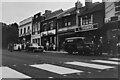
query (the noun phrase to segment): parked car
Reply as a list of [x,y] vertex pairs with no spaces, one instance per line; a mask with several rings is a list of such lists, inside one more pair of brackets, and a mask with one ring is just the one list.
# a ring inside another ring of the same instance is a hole
[[13,49],[14,44],[13,43],[9,43],[8,46],[8,51],[12,52],[13,50]]
[[16,42],[13,47],[14,52],[15,51],[19,51],[22,50],[22,44],[17,44]]
[[80,54],[88,55],[92,53],[97,54],[99,53],[97,52],[98,46],[94,43],[95,42],[90,39],[85,37],[72,37],[70,38],[66,38],[63,44],[64,50],[70,54],[73,54],[73,52],[76,52]]
[[22,49],[22,45],[21,44],[13,43],[9,43],[8,46],[8,50],[12,52],[13,51],[20,51]]
[[29,45],[27,49],[27,51],[38,52],[38,51],[43,52],[44,51],[44,47],[43,46],[39,46],[37,43],[33,43]]

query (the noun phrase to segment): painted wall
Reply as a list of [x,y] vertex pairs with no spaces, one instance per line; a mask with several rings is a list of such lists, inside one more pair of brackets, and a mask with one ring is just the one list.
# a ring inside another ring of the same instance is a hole
[[115,16],[115,7],[114,2],[105,2],[105,18],[109,18],[113,16]]

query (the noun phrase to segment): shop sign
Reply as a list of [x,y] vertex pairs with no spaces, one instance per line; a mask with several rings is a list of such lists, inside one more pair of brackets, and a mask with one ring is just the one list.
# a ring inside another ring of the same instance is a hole
[[91,25],[87,25],[81,26],[82,31],[83,30],[90,30],[98,28],[93,26],[98,24],[89,24]]
[[70,27],[62,28],[57,31],[60,32],[69,32],[74,31],[75,28],[77,28],[77,26],[72,26]]
[[48,31],[48,35],[55,35],[56,34],[56,30],[54,29],[55,30],[50,30]]
[[46,30],[45,32],[41,32],[41,38],[43,36],[47,36],[48,34],[48,32]]
[[64,32],[68,30],[68,28],[62,28],[57,31],[59,32]]

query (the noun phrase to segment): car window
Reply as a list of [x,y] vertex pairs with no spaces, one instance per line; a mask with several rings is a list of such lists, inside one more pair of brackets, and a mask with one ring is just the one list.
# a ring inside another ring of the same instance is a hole
[[93,40],[91,38],[87,38],[83,41],[87,44],[89,44],[93,43]]
[[70,43],[74,41],[75,40],[69,39],[71,40],[66,40],[66,42]]
[[36,44],[32,44],[32,46],[38,46],[38,44],[34,43]]
[[83,43],[83,40],[81,39],[69,39],[65,41],[68,43],[74,43],[72,42],[77,43]]

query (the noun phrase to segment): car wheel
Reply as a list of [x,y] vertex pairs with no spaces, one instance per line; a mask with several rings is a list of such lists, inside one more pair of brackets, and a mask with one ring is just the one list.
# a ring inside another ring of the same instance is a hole
[[43,50],[40,51],[43,52]]
[[33,50],[33,54],[34,53],[37,51]]
[[88,49],[84,51],[86,53],[84,54],[88,56],[92,55],[92,53],[91,55],[92,51]]
[[83,55],[84,52],[82,51],[78,51],[79,56],[80,55]]
[[68,51],[68,54],[73,54],[73,51]]

